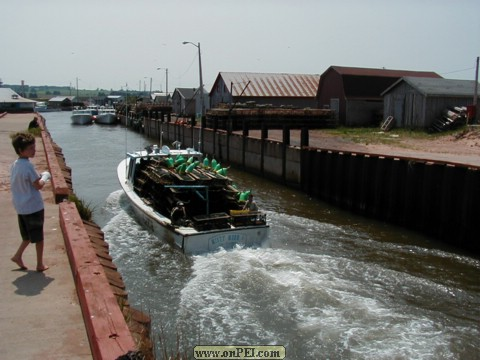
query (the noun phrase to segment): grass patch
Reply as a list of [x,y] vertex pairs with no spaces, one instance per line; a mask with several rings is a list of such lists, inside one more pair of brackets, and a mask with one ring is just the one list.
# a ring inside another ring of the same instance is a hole
[[78,212],[82,220],[89,221],[91,221],[94,209],[92,207],[90,203],[87,203],[83,200],[79,198],[74,194],[72,194],[68,196],[68,200],[71,202],[75,203]]
[[401,140],[404,139],[435,140],[450,136],[455,136],[465,131],[468,126],[463,126],[455,129],[443,132],[429,133],[423,130],[415,129],[415,130],[400,128],[394,128],[387,132],[381,131],[381,129],[376,127],[371,127],[367,128],[363,127],[340,127],[332,129],[321,130],[331,135],[340,137],[346,140],[361,144],[392,144],[401,145]]
[[41,128],[37,127],[35,128],[29,128],[28,131],[30,133],[36,137],[40,137],[41,135]]

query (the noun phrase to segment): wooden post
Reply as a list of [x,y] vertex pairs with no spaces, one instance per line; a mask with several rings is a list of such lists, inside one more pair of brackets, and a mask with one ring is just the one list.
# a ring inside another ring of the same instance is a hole
[[285,184],[286,182],[286,164],[287,148],[290,144],[290,129],[287,125],[283,126],[282,137],[283,138],[282,145],[282,178]]
[[300,146],[303,147],[308,147],[309,145],[309,132],[308,128],[304,127],[301,130],[301,141]]
[[261,158],[260,171],[263,176],[264,172],[264,165],[265,147],[265,142],[268,137],[268,129],[265,124],[266,123],[262,122],[261,131]]

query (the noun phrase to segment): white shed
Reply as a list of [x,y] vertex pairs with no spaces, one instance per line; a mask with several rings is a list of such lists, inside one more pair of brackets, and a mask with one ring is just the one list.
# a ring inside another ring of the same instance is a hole
[[25,98],[22,97],[10,88],[0,88],[0,113],[7,112],[13,113],[20,112],[33,112],[35,107],[36,101]]

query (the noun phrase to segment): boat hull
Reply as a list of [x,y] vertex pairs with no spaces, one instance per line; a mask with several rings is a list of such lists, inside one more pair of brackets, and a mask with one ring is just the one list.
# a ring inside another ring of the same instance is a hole
[[48,105],[44,102],[37,102],[34,108],[34,112],[40,112],[38,113],[49,112],[56,111],[56,109],[52,109],[48,108]]
[[93,122],[92,115],[90,114],[72,114],[71,117],[72,124],[77,125],[85,125],[92,124]]
[[171,223],[170,219],[157,212],[151,207],[145,204],[139,196],[135,193],[130,185],[126,180],[126,161],[124,160],[119,165],[117,169],[118,177],[121,185],[127,197],[132,205],[137,219],[142,225],[161,239],[188,255],[193,255],[216,251],[220,249],[231,249],[238,246],[243,247],[259,247],[268,239],[269,229],[269,225],[257,226],[252,226],[232,227],[226,229],[202,231],[198,231],[191,227],[174,227]]
[[100,124],[110,125],[118,123],[117,122],[117,118],[116,114],[110,113],[106,113],[108,114],[99,114],[95,116],[95,123]]

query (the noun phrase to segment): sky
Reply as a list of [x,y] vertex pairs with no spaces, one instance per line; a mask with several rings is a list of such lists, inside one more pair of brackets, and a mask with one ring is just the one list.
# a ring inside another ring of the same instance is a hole
[[86,89],[166,91],[168,74],[168,90],[171,94],[176,87],[198,87],[200,83],[198,47],[200,43],[203,81],[206,90],[210,90],[219,72],[236,72],[321,74],[332,65],[436,72],[445,78],[475,80],[476,59],[480,54],[480,0],[333,0],[76,0],[32,0],[12,1],[2,0],[0,7],[0,79],[6,84],[49,85]]

